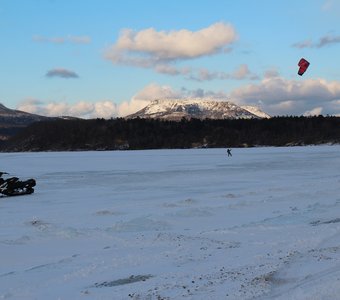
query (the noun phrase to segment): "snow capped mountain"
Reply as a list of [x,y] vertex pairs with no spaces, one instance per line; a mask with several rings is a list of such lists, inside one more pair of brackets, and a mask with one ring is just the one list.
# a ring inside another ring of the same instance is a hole
[[269,118],[270,116],[259,109],[259,108],[250,106],[242,107],[228,101],[218,101],[213,98],[192,98],[188,99],[160,99],[152,101],[150,104],[135,113],[128,116],[125,118],[155,118],[167,120],[173,120],[177,121],[183,118],[214,119],[241,119],[264,118]]
[[272,117],[268,114],[262,111],[259,107],[255,106],[251,106],[247,105],[249,106],[242,106],[240,107],[246,110],[259,117],[260,118],[270,118]]

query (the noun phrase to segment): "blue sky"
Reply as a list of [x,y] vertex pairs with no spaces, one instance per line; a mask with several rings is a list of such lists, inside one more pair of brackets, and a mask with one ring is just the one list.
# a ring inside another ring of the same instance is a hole
[[[0,32],[2,44],[0,60],[0,102],[8,107],[45,115],[72,115],[86,118],[123,116],[143,107],[148,101],[158,98],[211,97],[221,100],[226,100],[242,105],[257,105],[272,115],[340,114],[340,0],[334,0],[237,0],[185,0],[181,1],[149,0],[142,1],[136,0],[113,1],[103,0],[0,0]],[[301,77],[297,75],[298,61],[302,56],[312,63],[306,73]]]

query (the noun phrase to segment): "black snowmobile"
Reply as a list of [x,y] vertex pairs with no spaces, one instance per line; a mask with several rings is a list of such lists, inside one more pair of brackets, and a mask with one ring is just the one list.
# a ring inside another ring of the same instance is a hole
[[2,178],[3,174],[9,174],[5,172],[0,172],[0,193],[7,196],[15,196],[20,195],[31,194],[35,191],[33,187],[37,184],[36,183],[35,179],[29,179],[24,181],[18,180],[20,179],[16,177],[12,177],[5,179]]

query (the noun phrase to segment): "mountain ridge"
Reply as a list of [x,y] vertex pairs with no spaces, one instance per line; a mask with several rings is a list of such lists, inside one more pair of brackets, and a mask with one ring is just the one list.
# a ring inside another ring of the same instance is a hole
[[270,116],[257,107],[253,106],[240,106],[228,101],[219,101],[214,98],[169,98],[167,99],[156,99],[152,101],[144,108],[136,112],[125,117],[126,119],[137,118],[153,118],[166,120],[179,121],[183,118],[192,119],[190,118],[207,119],[241,119],[264,118],[270,118]]
[[0,103],[0,118],[20,118],[24,117],[34,119],[46,119],[50,117],[48,117],[39,115],[26,112],[19,110],[11,109]]
[[15,134],[20,130],[24,128],[32,123],[52,119],[56,119],[44,116],[33,114],[26,112],[18,110],[11,109],[0,103],[0,141],[6,140]]

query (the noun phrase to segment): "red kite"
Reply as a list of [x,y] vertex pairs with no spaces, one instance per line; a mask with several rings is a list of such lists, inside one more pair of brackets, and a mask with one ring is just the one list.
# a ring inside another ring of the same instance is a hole
[[301,77],[303,75],[309,66],[310,64],[306,59],[302,58],[301,58],[298,64],[299,68],[298,73]]

